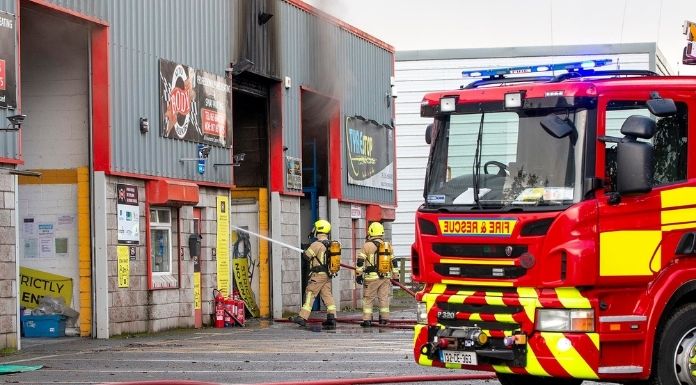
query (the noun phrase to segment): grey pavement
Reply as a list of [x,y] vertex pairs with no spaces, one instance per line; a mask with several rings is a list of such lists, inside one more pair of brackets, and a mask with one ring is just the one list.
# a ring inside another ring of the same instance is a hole
[[[0,364],[43,365],[38,371],[0,376],[0,383],[41,384],[97,384],[107,382],[155,380],[189,380],[228,384],[253,384],[284,381],[297,381],[414,375],[432,375],[461,374],[471,372],[419,366],[413,360],[412,347],[412,329],[363,328],[353,323],[339,323],[337,330],[314,332],[290,323],[252,320],[244,327],[218,329],[212,328],[179,330],[157,334],[97,340],[83,338],[23,339],[23,351],[0,357]],[[500,384],[495,379],[478,381],[438,382],[442,384]],[[394,319],[414,318],[411,311],[394,313]],[[339,319],[359,319],[359,313],[339,313]]]

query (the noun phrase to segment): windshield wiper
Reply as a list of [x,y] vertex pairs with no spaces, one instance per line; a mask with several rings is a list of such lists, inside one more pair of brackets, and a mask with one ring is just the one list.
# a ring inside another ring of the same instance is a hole
[[482,145],[482,135],[485,113],[482,109],[481,114],[480,126],[479,124],[477,139],[475,151],[474,161],[473,178],[474,200],[477,205],[479,209],[482,209],[479,196],[480,186],[480,170],[482,153],[481,149]]

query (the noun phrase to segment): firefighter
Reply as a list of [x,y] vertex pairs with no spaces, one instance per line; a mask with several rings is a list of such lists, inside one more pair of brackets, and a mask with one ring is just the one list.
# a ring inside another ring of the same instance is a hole
[[367,239],[357,256],[356,277],[356,282],[363,285],[363,310],[361,326],[366,327],[372,326],[373,303],[376,297],[379,305],[379,325],[387,325],[389,321],[389,301],[392,287],[391,279],[398,279],[398,271],[389,242],[384,242],[384,229],[381,223],[374,222],[369,225]]
[[312,233],[316,240],[303,252],[303,257],[308,261],[310,268],[310,272],[308,284],[305,293],[305,300],[298,315],[291,316],[289,320],[296,323],[301,326],[306,326],[306,320],[308,319],[312,309],[312,305],[316,297],[320,296],[327,308],[327,319],[322,324],[325,329],[335,329],[336,325],[336,306],[332,294],[332,288],[331,277],[328,270],[327,251],[328,243],[328,235],[332,226],[328,221],[320,219],[315,222]]

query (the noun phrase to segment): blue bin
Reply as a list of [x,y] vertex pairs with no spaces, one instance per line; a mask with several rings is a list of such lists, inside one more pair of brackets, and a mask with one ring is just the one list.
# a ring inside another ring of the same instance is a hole
[[22,326],[23,332],[25,337],[65,337],[66,317],[62,315],[27,315],[21,317]]

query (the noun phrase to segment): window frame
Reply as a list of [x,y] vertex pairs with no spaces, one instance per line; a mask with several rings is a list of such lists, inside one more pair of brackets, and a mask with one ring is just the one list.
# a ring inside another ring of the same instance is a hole
[[[148,235],[151,246],[151,251],[149,256],[150,260],[151,272],[152,276],[158,276],[173,275],[173,265],[172,250],[173,246],[172,233],[172,212],[171,208],[165,207],[151,207],[148,214],[150,219],[150,225],[148,231]],[[155,241],[152,237],[152,230],[167,230],[168,240],[167,254],[168,256],[168,271],[155,271],[155,263],[154,259]],[[164,211],[168,212],[168,222],[161,222],[159,213]],[[156,216],[157,221],[152,220],[152,212],[157,212]]]

